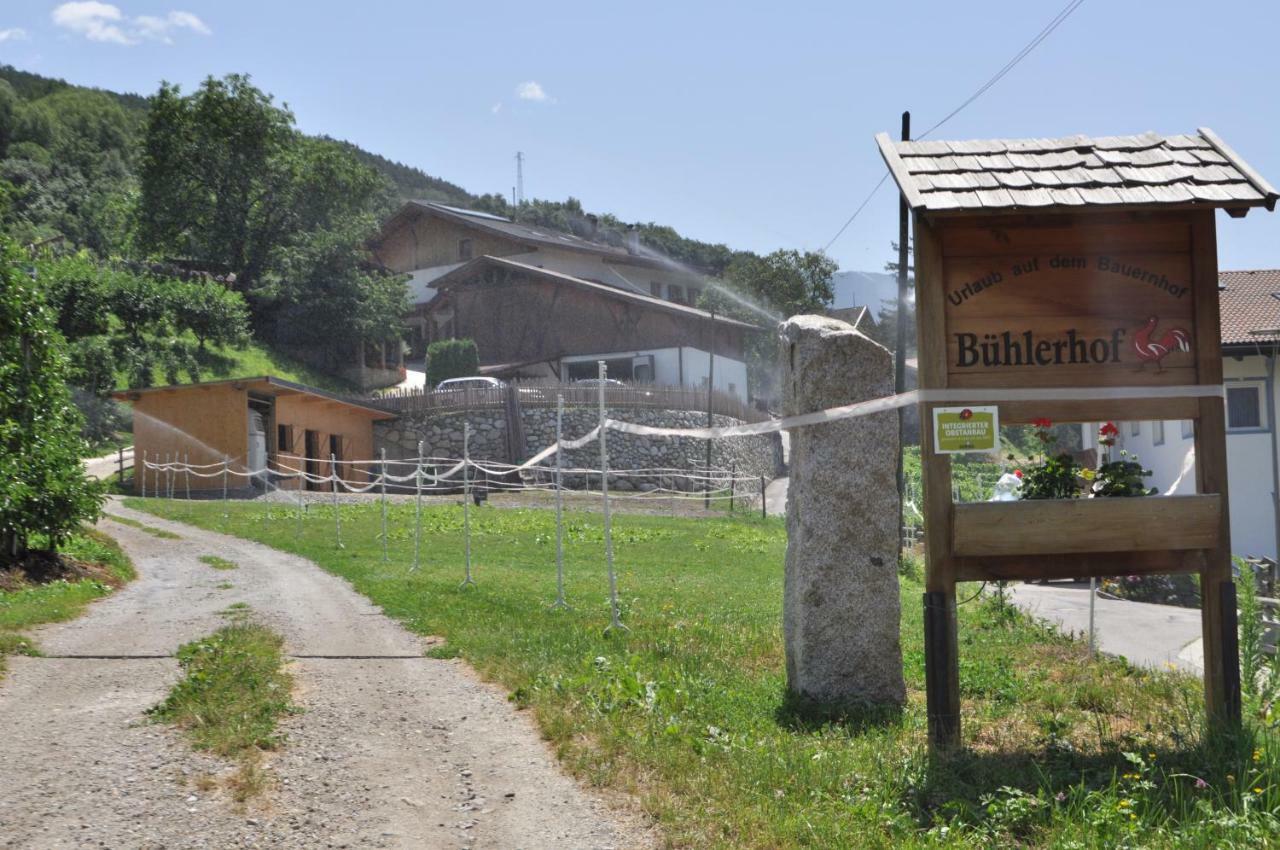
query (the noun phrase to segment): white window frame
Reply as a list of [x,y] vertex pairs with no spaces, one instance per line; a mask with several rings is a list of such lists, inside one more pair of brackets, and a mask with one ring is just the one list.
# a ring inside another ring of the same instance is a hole
[[1141,422],[1136,420],[1129,423],[1130,428],[1129,432],[1131,437],[1138,437],[1141,433]]
[[1152,446],[1162,446],[1165,442],[1165,424],[1163,420],[1154,420],[1152,423]]
[[1242,379],[1238,380],[1229,380],[1225,382],[1227,392],[1242,389],[1253,389],[1257,395],[1259,415],[1259,425],[1237,426],[1233,427],[1230,421],[1230,408],[1224,397],[1224,404],[1227,421],[1226,426],[1227,431],[1231,433],[1263,433],[1269,431],[1270,424],[1266,402],[1266,379]]

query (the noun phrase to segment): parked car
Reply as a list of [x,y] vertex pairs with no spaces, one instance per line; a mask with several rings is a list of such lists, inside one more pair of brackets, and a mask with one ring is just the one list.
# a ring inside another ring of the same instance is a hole
[[590,378],[574,381],[575,385],[583,386],[598,387],[602,385],[609,386],[627,386],[624,382],[616,379],[608,378],[603,379],[597,378]]
[[506,383],[496,378],[479,376],[472,377],[454,378],[443,380],[435,388],[434,392],[444,392],[473,389],[500,389],[505,387]]

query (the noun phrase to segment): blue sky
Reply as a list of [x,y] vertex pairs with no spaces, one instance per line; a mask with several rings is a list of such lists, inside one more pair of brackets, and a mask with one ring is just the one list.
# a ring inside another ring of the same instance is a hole
[[[163,78],[189,89],[206,76],[243,71],[292,107],[303,130],[344,138],[477,192],[511,192],[515,150],[526,153],[525,195],[555,199],[578,196],[588,209],[670,224],[689,236],[764,252],[780,247],[814,249],[824,246],[884,171],[872,138],[878,130],[897,132],[900,112],[909,107],[919,131],[941,118],[995,72],[1065,5],[1066,0],[881,3],[510,3],[191,0],[132,0],[63,4],[41,0],[6,0],[0,7],[0,62],[89,85],[150,94]],[[1275,101],[1280,72],[1273,58],[1280,3],[1086,0],[1079,10],[1012,73],[933,136],[938,139],[1191,131],[1209,125],[1273,183],[1280,184],[1280,118]],[[888,183],[830,251],[844,269],[879,270],[896,232],[896,197]],[[1243,221],[1219,218],[1220,264],[1223,268],[1280,267],[1279,216],[1255,210]]]

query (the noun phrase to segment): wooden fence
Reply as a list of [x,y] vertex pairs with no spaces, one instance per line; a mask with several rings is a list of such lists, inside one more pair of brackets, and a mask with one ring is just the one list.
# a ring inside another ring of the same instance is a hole
[[[501,409],[506,406],[508,395],[514,393],[520,407],[555,407],[558,396],[563,396],[567,408],[598,405],[599,387],[581,383],[562,384],[538,382],[518,382],[505,387],[473,388],[439,391],[416,389],[387,391],[364,401],[397,413],[448,413],[482,409]],[[674,387],[639,384],[618,385],[609,383],[605,389],[606,406],[613,408],[683,410],[706,413],[708,402],[706,388]],[[727,393],[714,391],[710,400],[712,412],[748,422],[764,421],[768,414]]]

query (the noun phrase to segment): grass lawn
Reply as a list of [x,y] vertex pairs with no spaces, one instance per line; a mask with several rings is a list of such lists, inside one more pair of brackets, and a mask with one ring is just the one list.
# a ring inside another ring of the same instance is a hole
[[29,584],[20,581],[12,590],[0,590],[0,673],[4,668],[4,655],[9,654],[38,654],[38,647],[21,630],[46,623],[64,621],[77,617],[90,602],[108,594],[135,576],[132,564],[112,539],[95,530],[87,529],[70,538],[61,551],[65,555],[85,564],[98,573],[96,577],[54,581],[40,584]]
[[786,697],[780,624],[785,531],[781,521],[746,517],[701,519],[616,515],[614,539],[626,633],[604,634],[608,613],[600,515],[571,513],[566,522],[566,612],[547,608],[555,596],[553,512],[484,508],[472,512],[475,587],[462,590],[462,514],[454,505],[424,509],[423,569],[412,572],[412,504],[391,506],[390,561],[382,562],[378,505],[342,506],[342,549],[335,547],[332,507],[312,505],[300,527],[291,506],[232,502],[227,521],[221,504],[129,499],[129,505],[297,552],[341,576],[411,629],[448,640],[433,656],[460,656],[531,711],[567,768],[591,785],[630,794],[659,823],[670,846],[738,848],[973,846],[1097,847],[1263,847],[1280,836],[1280,740],[1257,721],[1242,738],[1203,740],[1201,688],[1197,680],[1172,673],[1138,671],[1117,660],[1090,661],[1084,649],[987,597],[961,606],[961,683],[966,751],[933,763],[926,752],[920,583],[908,574],[902,582],[903,647],[910,702],[902,715],[808,707]]

